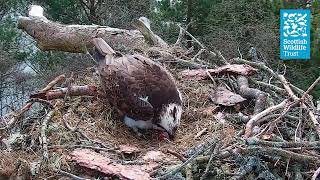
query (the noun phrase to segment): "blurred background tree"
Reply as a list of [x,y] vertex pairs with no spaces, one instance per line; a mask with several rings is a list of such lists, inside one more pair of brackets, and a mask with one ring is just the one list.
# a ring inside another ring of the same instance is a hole
[[[320,1],[314,0],[305,1],[303,0],[262,0],[258,1],[250,0],[240,0],[236,1],[228,0],[184,0],[180,1],[166,0],[162,0],[157,3],[157,10],[154,14],[153,19],[157,24],[157,28],[158,34],[165,33],[161,36],[164,37],[170,42],[174,42],[179,30],[175,24],[181,24],[185,26],[189,25],[187,30],[203,42],[208,48],[220,50],[225,57],[229,59],[242,55],[245,58],[250,59],[248,52],[252,46],[256,49],[259,55],[259,60],[264,62],[276,69],[281,66],[280,70],[286,69],[286,77],[300,88],[305,89],[320,75],[320,48],[319,44],[320,38]],[[312,11],[311,24],[311,60],[307,61],[302,60],[281,61],[279,58],[279,39],[280,9],[290,9],[292,8],[299,9],[304,8],[308,8]],[[320,98],[320,88],[318,87],[312,92],[316,98]]]

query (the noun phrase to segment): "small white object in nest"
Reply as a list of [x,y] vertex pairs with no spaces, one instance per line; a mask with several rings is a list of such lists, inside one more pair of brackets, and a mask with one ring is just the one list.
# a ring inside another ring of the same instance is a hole
[[45,18],[43,14],[44,11],[42,7],[38,5],[31,5],[28,15],[30,16],[28,17],[40,17]]

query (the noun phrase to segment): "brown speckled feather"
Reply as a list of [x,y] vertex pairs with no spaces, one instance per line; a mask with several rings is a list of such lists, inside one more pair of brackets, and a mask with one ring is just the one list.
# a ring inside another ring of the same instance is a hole
[[[117,108],[128,116],[137,120],[148,120],[152,119],[156,121],[159,120],[153,118],[158,116],[164,104],[175,103],[182,104],[173,78],[167,70],[151,60],[140,55],[123,55],[125,56],[111,57],[113,58],[99,63],[98,69],[103,87],[107,97]],[[147,101],[143,100],[145,98],[149,99]]]

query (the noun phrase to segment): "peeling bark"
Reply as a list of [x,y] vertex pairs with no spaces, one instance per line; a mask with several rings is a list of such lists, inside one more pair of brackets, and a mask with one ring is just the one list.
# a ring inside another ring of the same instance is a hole
[[23,30],[31,36],[37,41],[39,48],[43,51],[48,51],[52,50],[76,53],[86,53],[89,48],[93,47],[92,38],[101,37],[117,51],[126,52],[137,49],[143,49],[149,46],[147,45],[143,36],[139,31],[135,30],[127,30],[95,25],[65,25],[48,20],[44,18],[38,17],[20,17],[18,20],[18,28]]

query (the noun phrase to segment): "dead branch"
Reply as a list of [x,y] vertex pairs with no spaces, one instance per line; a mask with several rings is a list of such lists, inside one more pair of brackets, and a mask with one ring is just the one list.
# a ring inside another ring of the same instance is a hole
[[313,123],[313,124],[315,127],[315,129],[320,139],[320,124],[313,112],[314,111],[312,111],[303,103],[302,102],[302,106],[306,111],[307,109],[308,114],[310,118]]
[[303,94],[301,98],[303,101],[307,95],[311,92],[320,81],[320,76],[313,82],[312,86],[311,84],[310,86]]
[[203,174],[200,178],[200,180],[203,180],[208,176],[209,170],[211,166],[211,164],[215,155],[218,153],[214,152],[215,147],[213,146],[210,151],[211,154],[207,164],[206,167],[206,168]]
[[105,148],[92,146],[84,145],[51,145],[53,146],[48,146],[48,149],[67,149],[71,148],[69,149],[77,148],[90,149],[98,151],[104,151],[108,152],[112,151],[113,152],[119,149],[120,148]]
[[249,81],[251,81],[253,83],[258,85],[259,86],[267,87],[268,88],[277,92],[281,94],[285,94],[286,93],[285,89],[280,88],[274,85],[270,84],[260,81],[258,81],[252,78],[250,78]]
[[150,25],[150,21],[146,17],[142,17],[137,20],[134,20],[132,24],[134,27],[140,31],[146,40],[147,41],[152,45],[157,46],[164,48],[168,48],[168,44],[165,41],[155,34],[153,33],[155,32],[151,31]]
[[288,113],[291,109],[292,108],[298,104],[298,102],[296,101],[289,103],[288,106],[286,106],[280,115],[281,116],[278,116],[275,120],[271,122],[267,131],[266,134],[271,134],[276,126],[277,123]]
[[51,89],[57,84],[65,80],[65,75],[63,74],[56,77],[56,78],[49,83],[46,87],[41,90],[42,92],[46,92]]
[[155,61],[159,62],[176,63],[179,65],[182,65],[180,66],[189,68],[193,69],[206,68],[208,67],[208,65],[204,65],[197,63],[182,59],[178,58],[170,59],[163,58],[160,58],[155,60]]
[[190,157],[184,162],[177,167],[171,170],[163,175],[159,177],[156,178],[159,179],[165,179],[170,176],[175,174],[181,170],[183,168],[190,163],[192,163],[196,157],[197,157],[208,149],[209,149],[213,146],[215,146],[216,142],[217,141],[209,141],[210,145],[205,148],[200,148]]
[[246,98],[248,98],[255,99],[254,114],[256,114],[262,112],[265,108],[266,104],[267,94],[263,92],[260,90],[252,88],[249,87],[248,79],[246,77],[242,76],[238,76],[237,80],[238,82],[239,89],[240,95]]
[[285,90],[286,90],[289,96],[295,101],[299,101],[299,99],[294,93],[290,87],[290,83],[287,81],[283,75],[278,75],[278,78],[283,85]]
[[[68,88],[62,88],[58,89],[52,90],[45,92],[41,92],[30,95],[30,98],[35,98],[47,100],[51,100],[55,99],[64,98],[67,92],[68,92]],[[69,95],[72,96],[97,96],[98,94],[97,87],[93,85],[85,85],[83,86],[71,86],[70,89]]]
[[249,147],[244,149],[244,153],[252,153],[264,155],[275,156],[279,156],[283,158],[292,160],[294,161],[312,163],[316,164],[320,164],[320,160],[316,157],[293,152],[279,148],[269,147]]
[[311,180],[315,180],[319,177],[320,171],[320,166],[314,173],[311,179]]
[[185,32],[183,28],[179,28],[180,30],[179,29],[179,34],[177,39],[174,45],[175,46],[180,46],[183,36],[184,38]]
[[46,162],[47,162],[49,158],[48,149],[48,142],[46,134],[46,132],[48,125],[49,121],[51,120],[53,116],[55,111],[54,110],[50,110],[44,119],[41,126],[41,133],[40,131],[42,144],[43,154],[43,161]]
[[315,148],[320,146],[320,141],[315,141],[311,142],[307,141],[303,142],[279,142],[267,141],[259,139],[255,137],[251,137],[247,139],[246,138],[246,143],[248,143],[248,145],[260,145],[273,147],[280,148]]
[[186,34],[191,37],[191,39],[195,42],[203,49],[207,48],[198,40],[190,33],[186,30],[180,26],[178,25],[180,29],[181,30]]
[[49,101],[37,98],[32,98],[28,100],[27,103],[33,103],[37,102],[42,104],[47,107],[47,108],[52,109],[54,108],[51,102],[49,102]]
[[198,53],[190,60],[192,61],[196,61],[200,55],[206,51],[206,49],[200,49]]
[[186,160],[186,158],[181,154],[175,151],[168,149],[167,148],[167,153],[174,155],[176,157],[183,162],[187,161]]
[[244,137],[247,138],[251,136],[252,134],[253,128],[256,124],[257,120],[258,120],[267,115],[277,110],[284,108],[287,104],[289,100],[286,99],[279,104],[274,106],[272,106],[259,113],[255,115],[247,122],[246,127],[245,133]]
[[[55,22],[48,20],[43,17],[39,17],[34,16],[30,17],[20,17],[18,20],[18,28],[23,30],[31,36],[37,41],[39,48],[43,51],[48,51],[52,50],[68,52],[81,53],[87,53],[87,48],[93,47],[91,42],[92,38],[96,37],[100,37],[104,39],[107,43],[112,45],[115,50],[122,51],[128,51],[136,49],[145,49],[149,45],[145,42],[144,38],[140,32],[136,30],[127,30],[95,25],[65,25]],[[125,44],[126,49],[122,48]]]

